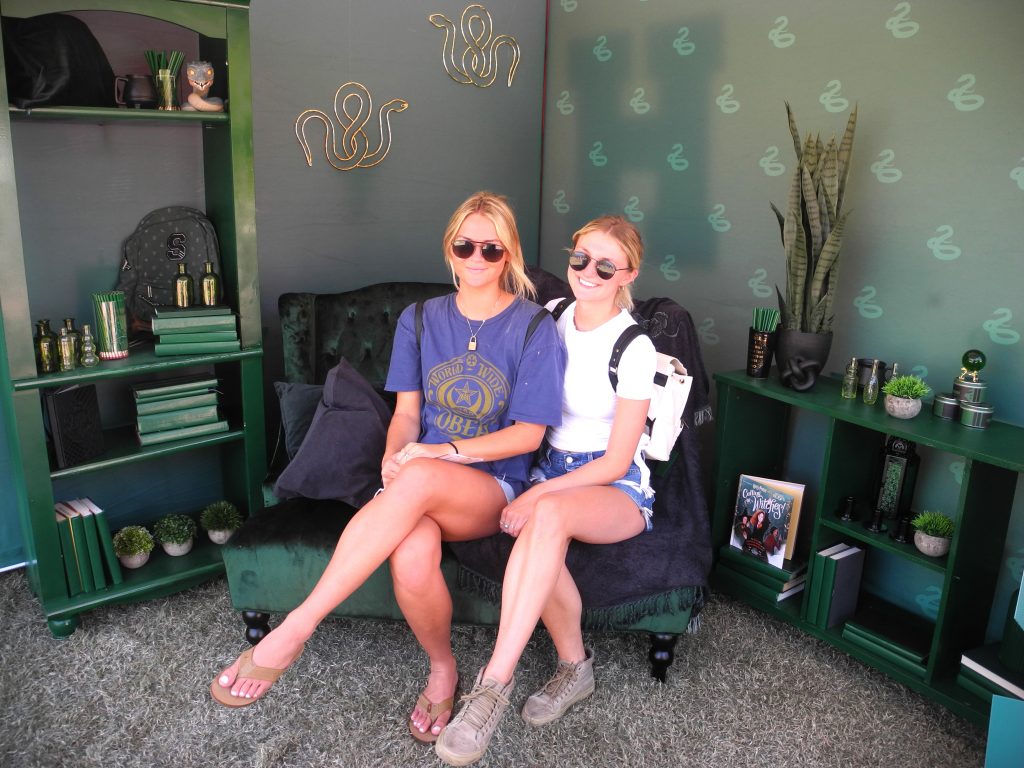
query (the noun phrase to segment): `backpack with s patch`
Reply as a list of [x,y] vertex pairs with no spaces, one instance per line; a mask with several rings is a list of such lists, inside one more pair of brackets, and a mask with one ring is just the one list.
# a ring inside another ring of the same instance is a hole
[[[643,450],[646,458],[659,461],[668,460],[681,431],[684,427],[684,411],[693,381],[686,369],[677,358],[657,352],[657,361],[645,430],[648,440]],[[617,388],[618,378],[617,373],[622,354],[633,340],[640,335],[647,335],[641,326],[633,324],[624,329],[613,345],[608,364],[608,375],[613,391]],[[552,308],[551,313],[556,321],[568,306],[573,303],[574,298],[563,298]]]
[[218,242],[215,230],[209,219],[200,211],[186,206],[169,206],[152,211],[144,216],[133,233],[124,242],[122,263],[116,288],[125,292],[129,331],[136,333],[149,330],[155,306],[174,306],[174,287],[179,265],[183,263],[197,285],[202,277],[206,260],[212,262],[214,272],[221,274]]

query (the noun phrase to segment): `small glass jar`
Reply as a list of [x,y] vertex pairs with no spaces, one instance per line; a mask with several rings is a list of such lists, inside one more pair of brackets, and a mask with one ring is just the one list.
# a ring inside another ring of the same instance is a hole
[[940,393],[936,394],[932,406],[932,411],[934,415],[940,418],[948,420],[954,420],[958,419],[960,410],[959,401],[953,393]]
[[69,317],[63,319],[64,327],[68,330],[68,335],[72,337],[74,346],[74,358],[77,363],[80,353],[81,334],[79,330],[75,328],[74,319]]
[[204,272],[201,278],[200,285],[201,289],[200,293],[203,306],[214,306],[218,304],[221,293],[221,281],[219,276],[213,270],[213,265],[211,261],[204,262]]
[[192,276],[188,274],[185,263],[178,263],[178,273],[175,279],[175,306],[182,308],[187,308],[193,305],[194,301],[194,282]]
[[841,397],[845,399],[854,399],[857,397],[858,383],[858,360],[854,356],[846,368],[841,388]]
[[76,352],[76,339],[71,335],[66,327],[61,327],[58,339],[58,349],[59,367],[60,371],[69,371],[75,369],[77,365]]
[[865,404],[872,405],[877,401],[880,387],[879,376],[880,361],[875,360],[872,365],[867,382],[864,387],[863,394],[863,401]]
[[964,426],[977,429],[986,429],[991,419],[995,408],[991,404],[960,401],[960,423]]
[[36,333],[33,339],[36,364],[39,373],[51,373],[57,371],[59,367],[59,355],[56,337],[51,330],[49,324],[49,318],[36,321]]
[[81,333],[80,352],[79,362],[84,367],[95,367],[99,362],[99,358],[96,352],[96,347],[94,338],[89,324],[83,324]]

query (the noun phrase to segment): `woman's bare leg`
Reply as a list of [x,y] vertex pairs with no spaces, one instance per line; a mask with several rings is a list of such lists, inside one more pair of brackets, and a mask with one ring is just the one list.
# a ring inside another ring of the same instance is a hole
[[568,569],[563,563],[558,579],[541,613],[541,620],[551,637],[557,653],[559,660],[574,663],[584,660],[586,653],[583,642],[581,622],[582,618],[582,600],[578,589]]
[[[449,540],[466,540],[497,533],[499,514],[506,502],[504,494],[491,475],[464,466],[433,459],[413,459],[406,464],[384,491],[365,505],[347,525],[325,570],[308,597],[253,649],[253,664],[282,670],[294,660],[305,642],[323,619],[367,579],[414,529],[421,518],[427,515],[436,522]],[[257,698],[271,685],[261,680],[235,678],[237,661],[222,672],[218,682],[236,697]]]
[[497,639],[485,676],[503,682],[511,680],[518,661],[560,577],[569,541],[575,539],[591,543],[613,543],[630,538],[644,530],[644,520],[634,502],[623,492],[610,486],[594,486],[550,493],[541,497],[519,536],[508,561],[503,584],[501,615]]
[[[458,677],[456,663],[451,646],[452,600],[440,568],[442,552],[442,535],[440,527],[430,517],[423,517],[414,529],[390,556],[389,564],[397,602],[411,629],[430,660],[430,673],[423,694],[431,703],[439,703],[453,696]],[[451,713],[441,714],[432,725],[429,714],[417,705],[410,716],[413,724],[423,734],[429,727],[436,735],[445,726]]]

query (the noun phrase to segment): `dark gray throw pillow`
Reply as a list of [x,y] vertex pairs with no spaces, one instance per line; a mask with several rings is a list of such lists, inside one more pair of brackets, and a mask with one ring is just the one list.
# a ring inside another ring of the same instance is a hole
[[366,380],[345,359],[327,373],[323,389],[323,394],[305,437],[295,456],[279,477],[273,490],[278,498],[338,499],[356,507],[364,505],[381,485],[380,464],[384,450],[390,413],[383,400]]
[[286,382],[274,382],[274,386],[279,402],[284,439],[285,450],[289,460],[294,459],[311,424],[318,406],[322,399],[323,385]]

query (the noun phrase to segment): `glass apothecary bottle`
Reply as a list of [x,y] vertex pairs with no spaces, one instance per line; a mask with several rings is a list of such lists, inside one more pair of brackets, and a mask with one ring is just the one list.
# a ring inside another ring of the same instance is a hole
[[863,391],[863,402],[869,405],[873,405],[878,399],[880,385],[879,380],[879,360],[873,362],[869,377]]
[[51,373],[57,371],[59,367],[59,361],[57,343],[57,339],[51,330],[49,324],[49,318],[36,321],[36,333],[33,340],[36,364],[38,373]]
[[175,280],[175,305],[180,308],[189,308],[194,302],[194,282],[192,277],[187,271],[187,266],[183,263],[178,263],[178,274]]
[[221,296],[221,280],[219,275],[213,271],[213,263],[207,260],[204,264],[204,272],[201,279],[200,289],[201,301],[204,306],[213,306],[218,304]]
[[80,355],[81,341],[81,333],[75,326],[74,318],[69,318],[63,319],[64,327],[68,330],[68,335],[72,338],[74,347],[74,359],[77,361]]
[[96,352],[96,347],[94,338],[89,324],[83,324],[82,328],[80,346],[80,364],[84,367],[95,367],[99,362],[99,358]]
[[858,360],[854,356],[846,368],[841,388],[841,397],[845,399],[855,399],[857,395],[858,381]]
[[72,370],[77,366],[75,338],[69,333],[68,328],[62,326],[60,329],[60,334],[58,338],[58,349],[59,371],[68,371]]

